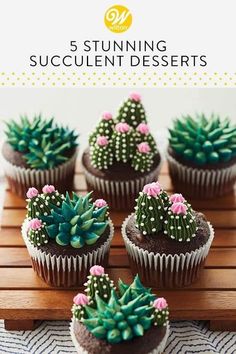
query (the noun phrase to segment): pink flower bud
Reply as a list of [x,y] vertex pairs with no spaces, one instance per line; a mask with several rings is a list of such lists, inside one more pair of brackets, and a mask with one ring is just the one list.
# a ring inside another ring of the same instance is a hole
[[154,300],[153,307],[159,310],[162,310],[167,308],[168,307],[167,300],[166,302],[165,298],[161,297],[162,298],[158,298]]
[[28,225],[28,229],[37,230],[41,228],[42,226],[42,221],[40,219],[36,218],[30,220]]
[[55,192],[55,187],[52,185],[45,185],[42,189],[43,193],[47,194],[51,194],[51,193]]
[[141,101],[141,95],[140,94],[136,92],[132,92],[132,94],[131,92],[129,96],[130,98],[130,99],[134,101],[139,102]]
[[143,191],[143,193],[147,194],[149,196],[156,197],[161,193],[161,189],[159,184],[158,182],[155,182],[148,184],[144,186]]
[[93,265],[90,269],[90,274],[94,276],[100,276],[104,274],[104,268],[102,266],[96,265],[94,267]]
[[125,133],[129,132],[130,128],[130,126],[126,123],[125,123],[119,122],[121,123],[117,123],[115,127],[115,129],[116,131],[121,133]]
[[137,128],[136,130],[140,133],[146,135],[150,132],[148,125],[145,123],[140,123]]
[[138,151],[141,153],[148,154],[151,150],[149,144],[147,142],[143,142],[138,145],[137,146]]
[[112,119],[112,114],[109,112],[105,111],[104,113],[103,111],[102,118],[103,120],[107,120],[107,121]]
[[182,194],[174,193],[176,194],[171,195],[170,198],[169,198],[172,203],[178,203],[176,202],[184,203],[185,201],[184,196],[183,198]]
[[32,198],[37,196],[38,194],[38,190],[36,188],[32,187],[30,188],[29,188],[26,194],[27,198],[32,199]]
[[99,136],[96,141],[97,145],[102,146],[107,146],[109,142],[108,143],[108,139],[104,136]]
[[107,206],[107,202],[103,199],[97,199],[94,203],[95,206],[99,208],[101,208],[105,206]]
[[177,203],[173,203],[170,208],[173,213],[179,215],[186,215],[187,211],[187,206],[184,204],[180,202],[175,202]]
[[88,304],[89,302],[88,298],[85,294],[81,293],[78,293],[73,299],[74,304],[77,305],[81,305],[83,306]]

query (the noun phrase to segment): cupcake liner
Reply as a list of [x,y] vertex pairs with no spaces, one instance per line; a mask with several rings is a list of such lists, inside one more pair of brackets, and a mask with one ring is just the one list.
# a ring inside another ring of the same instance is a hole
[[127,223],[131,215],[129,215],[125,220],[122,226],[122,234],[129,257],[131,268],[134,274],[138,273],[143,283],[149,286],[154,286],[160,288],[170,288],[187,286],[194,282],[197,278],[207,256],[214,237],[214,230],[211,224],[208,222],[210,233],[209,239],[206,244],[194,251],[172,255],[161,254],[147,251],[135,245],[126,235],[126,229]]
[[156,181],[161,169],[162,161],[161,159],[158,166],[152,171],[145,176],[140,177],[133,180],[120,181],[112,180],[107,180],[93,175],[84,167],[86,181],[88,190],[93,190],[93,194],[95,198],[104,198],[108,203],[112,209],[117,210],[132,210],[135,205],[135,200],[146,183],[147,184]]
[[233,188],[234,184],[236,180],[236,164],[225,168],[213,170],[201,169],[194,168],[186,166],[180,163],[175,159],[167,152],[166,156],[168,161],[170,173],[173,185],[175,190],[178,191],[184,190],[186,196],[195,197],[206,199],[217,197],[219,197],[230,192]]
[[106,241],[96,249],[83,255],[69,256],[57,256],[43,251],[31,244],[27,236],[27,221],[26,219],[22,226],[22,235],[32,261],[33,268],[40,277],[48,284],[55,287],[65,287],[80,286],[86,281],[89,270],[92,266],[97,264],[106,266],[107,264],[110,245],[114,232],[114,227],[112,221],[109,219],[110,235]]
[[74,174],[75,167],[77,156],[77,150],[71,157],[64,163],[54,168],[46,170],[42,170],[30,169],[22,167],[16,166],[11,163],[5,159],[3,159],[5,174],[11,191],[24,198],[28,188],[33,186],[40,189],[46,184],[52,184],[56,185],[59,191],[62,192],[72,189]]
[[[78,354],[89,354],[89,352],[82,347],[77,340],[75,334],[75,326],[76,320],[72,318],[70,325],[70,336],[71,334],[72,341]],[[166,331],[165,335],[161,341],[157,348],[154,349],[150,352],[145,354],[162,354],[164,351],[168,337],[169,337],[170,329],[169,321],[168,323],[167,321],[166,327]]]

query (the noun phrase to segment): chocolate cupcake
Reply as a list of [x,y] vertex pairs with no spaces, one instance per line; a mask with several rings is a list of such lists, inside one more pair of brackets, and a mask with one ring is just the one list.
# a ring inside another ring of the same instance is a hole
[[77,155],[77,135],[67,127],[63,127],[55,124],[53,119],[44,119],[39,115],[30,120],[26,117],[21,117],[20,122],[10,121],[7,125],[6,135],[7,139],[3,145],[2,152],[4,163],[5,174],[11,191],[24,198],[28,189],[33,185],[40,190],[46,183],[58,185],[60,192],[64,192],[67,190],[72,190],[73,184],[75,166]]
[[174,194],[169,197],[166,192],[162,190],[158,182],[146,185],[138,197],[135,213],[130,215],[124,222],[122,228],[122,233],[129,258],[131,268],[134,274],[138,273],[142,281],[145,285],[163,288],[170,288],[187,286],[194,282],[198,277],[209,251],[214,235],[214,230],[203,214],[192,210],[191,205],[185,200],[181,194]]
[[171,179],[175,190],[179,191],[184,190],[186,195],[193,198],[202,198],[206,199],[223,196],[233,190],[236,179],[236,126],[230,123],[229,119],[222,120],[217,116],[212,116],[208,119],[203,115],[193,118],[188,116],[175,120],[173,127],[170,131],[169,145],[167,155]]
[[109,278],[108,274],[104,274],[104,268],[100,266],[95,266],[90,269],[85,291],[87,295],[80,293],[74,297],[74,304],[72,308],[73,316],[70,329],[73,342],[78,353],[95,354],[128,354],[132,353],[139,354],[159,354],[163,353],[169,333],[169,329],[168,316],[169,314],[167,302],[164,298],[158,298],[148,289],[143,286],[137,275],[131,285],[126,284],[121,280],[119,280],[117,292],[113,282]]
[[161,165],[161,156],[157,149],[156,143],[153,137],[150,133],[140,95],[136,93],[132,93],[127,101],[122,105],[116,118],[114,120],[109,112],[104,113],[96,128],[91,134],[89,138],[89,147],[83,153],[82,159],[88,190],[93,190],[96,197],[101,196],[108,201],[109,205],[115,210],[132,210],[139,191],[144,185],[155,180],[159,173]]
[[22,235],[25,242],[32,261],[33,268],[38,275],[47,283],[52,286],[59,287],[69,287],[82,285],[86,279],[90,267],[98,262],[105,266],[107,264],[110,245],[114,232],[113,225],[108,216],[108,207],[106,202],[100,199],[93,202],[90,193],[85,196],[79,196],[74,193],[71,198],[67,192],[65,196],[54,189],[53,185],[45,185],[40,195],[36,188],[30,188],[27,193],[27,215],[22,227]]

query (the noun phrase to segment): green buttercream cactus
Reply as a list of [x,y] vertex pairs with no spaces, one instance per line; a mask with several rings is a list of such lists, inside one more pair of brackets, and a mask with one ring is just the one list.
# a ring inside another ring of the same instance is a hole
[[89,305],[94,305],[94,302],[95,294],[99,295],[100,298],[106,302],[109,300],[111,294],[111,290],[114,289],[114,284],[113,280],[110,280],[108,274],[105,274],[104,268],[101,266],[92,266],[90,270],[90,274],[86,283],[84,284],[86,287],[85,291],[89,300]]
[[137,126],[136,131],[136,141],[139,143],[143,142],[147,142],[150,147],[151,152],[154,154],[158,153],[157,152],[157,147],[156,142],[154,138],[150,132],[150,130],[147,124],[145,123],[141,123]]
[[106,136],[98,136],[95,144],[91,146],[90,150],[91,158],[92,165],[96,168],[101,169],[107,169],[112,165],[113,161],[113,154],[111,144],[107,138]]
[[146,142],[141,142],[137,147],[137,149],[132,159],[131,164],[134,169],[143,173],[144,172],[150,170],[152,165],[153,165],[153,155],[151,151],[151,149],[148,143]]
[[33,187],[32,187],[30,188],[29,188],[26,195],[27,197],[26,202],[27,200],[27,216],[30,220],[31,219],[41,216],[39,215],[43,215],[45,216],[49,215],[51,211],[50,210],[49,202],[41,195],[39,193],[37,189]]
[[166,298],[158,298],[154,300],[153,305],[153,312],[152,316],[154,323],[155,326],[166,326],[168,321],[169,312],[168,307],[168,305],[165,299]]
[[42,189],[43,194],[42,192],[41,196],[44,200],[45,198],[45,202],[52,206],[52,205],[57,206],[61,206],[62,202],[64,199],[64,195],[59,193],[55,188],[53,185],[45,185]]
[[117,123],[115,127],[115,131],[113,137],[113,142],[115,150],[115,157],[117,161],[121,161],[125,163],[127,162],[133,157],[135,149],[134,131],[133,130],[127,123]]
[[192,238],[196,236],[197,226],[193,212],[189,205],[186,205],[186,203],[180,202],[173,202],[173,203],[168,210],[164,223],[164,233],[173,239],[180,241],[185,241],[189,242]]
[[232,125],[228,119],[221,120],[218,116],[213,115],[208,119],[202,114],[194,119],[190,116],[185,116],[180,119],[175,119],[173,128],[169,130],[170,134],[169,142],[171,147],[175,153],[181,156],[186,160],[192,161],[198,165],[212,164],[220,162],[227,162],[236,156],[236,125]]
[[[95,287],[97,290],[90,292],[91,296],[87,296],[83,294],[78,294],[74,299],[74,304],[72,308],[73,319],[82,323],[92,335],[99,339],[104,340],[111,344],[115,344],[124,341],[131,340],[136,337],[143,336],[146,331],[153,326],[157,326],[166,325],[168,318],[168,310],[166,301],[162,298],[157,302],[155,295],[151,293],[151,289],[145,288],[137,275],[130,286],[119,280],[118,286],[118,294],[112,284],[110,289],[108,298],[102,299],[103,291],[98,289],[98,285]],[[105,276],[102,267],[96,265],[91,268],[90,273],[96,276],[96,283],[99,284],[101,276]],[[90,275],[87,280],[91,280]]]
[[136,224],[137,228],[141,231],[143,235],[151,234],[155,234],[163,229],[163,222],[165,214],[165,207],[162,198],[161,199],[162,190],[158,182],[154,182],[144,186],[143,190],[140,194],[137,200],[137,205],[135,208],[135,212]]
[[35,246],[40,246],[48,243],[49,239],[47,232],[45,228],[45,223],[43,223],[40,219],[36,218],[29,220],[29,222],[27,226],[28,228],[28,237],[31,243]]
[[114,121],[111,113],[109,112],[105,112],[102,114],[102,118],[99,122],[94,131],[90,134],[89,138],[89,142],[90,146],[94,146],[92,145],[96,144],[97,138],[99,136],[105,136],[109,141],[112,137],[114,126]]
[[60,245],[65,246],[70,245],[75,248],[81,248],[86,244],[91,245],[96,242],[106,229],[108,225],[107,214],[107,206],[102,207],[95,210],[95,206],[90,199],[91,192],[85,196],[81,196],[70,198],[68,192],[60,207],[54,206],[49,216],[41,215],[41,219],[46,223],[46,229],[50,238],[55,240]]
[[68,160],[69,157],[72,150],[76,148],[77,144],[76,140],[78,136],[71,130],[67,127],[61,127],[54,123],[53,119],[47,120],[43,120],[41,116],[35,116],[31,122],[27,117],[22,117],[19,124],[13,121],[7,123],[7,129],[6,134],[8,143],[12,146],[14,150],[22,152],[28,166],[31,168],[43,170],[53,168]]
[[128,99],[122,105],[119,110],[118,115],[116,119],[119,122],[125,122],[131,126],[135,128],[141,123],[146,123],[146,116],[144,108],[141,102],[141,97],[139,93],[135,92],[131,93]]

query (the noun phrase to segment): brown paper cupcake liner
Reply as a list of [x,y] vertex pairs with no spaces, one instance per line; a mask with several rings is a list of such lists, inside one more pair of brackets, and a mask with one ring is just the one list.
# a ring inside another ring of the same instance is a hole
[[197,198],[208,199],[222,196],[228,193],[233,189],[236,178],[236,164],[225,168],[214,170],[210,170],[198,169],[186,166],[180,163],[175,159],[167,152],[167,157],[170,173],[170,174],[175,191],[178,192],[184,191],[185,195],[193,198]]
[[92,190],[93,192],[94,198],[104,198],[107,202],[112,210],[132,210],[135,205],[135,200],[139,194],[140,190],[142,190],[145,185],[154,181],[156,181],[160,172],[162,161],[160,161],[159,165],[151,172],[145,176],[131,180],[124,181],[108,180],[98,177],[93,175],[84,168],[85,172],[85,176],[88,190]]
[[201,269],[209,252],[210,247],[214,237],[214,230],[211,224],[208,222],[210,233],[209,239],[206,244],[194,251],[179,254],[171,255],[161,254],[147,251],[135,245],[126,235],[126,229],[127,223],[131,215],[124,221],[122,228],[122,234],[128,254],[131,268],[134,274],[138,273],[142,281],[145,285],[160,288],[171,288],[188,286],[195,281],[198,277]]
[[30,255],[34,271],[48,284],[54,287],[71,287],[83,285],[86,280],[89,273],[89,269],[94,265],[98,264],[106,267],[108,262],[108,258],[111,241],[114,233],[114,227],[111,220],[109,220],[110,234],[107,240],[100,246],[96,249],[84,255],[70,256],[57,256],[43,251],[31,244],[27,236],[27,221],[26,219],[22,226],[22,235]]
[[[77,340],[75,334],[75,328],[76,320],[74,319],[72,319],[70,325],[70,332],[73,344],[74,344],[76,351],[79,354],[89,354],[89,352],[81,346],[79,342]],[[166,331],[165,335],[162,339],[158,346],[150,352],[146,354],[160,354],[164,353],[164,351],[170,332],[170,327],[169,322],[167,322],[166,327]]]
[[15,193],[21,197],[25,197],[27,191],[30,187],[34,187],[40,190],[44,185],[49,184],[54,184],[60,192],[70,191],[73,187],[73,183],[75,167],[77,156],[77,150],[69,160],[62,164],[52,169],[44,170],[29,169],[22,167],[16,166],[4,159],[4,168],[6,177],[11,191]]

